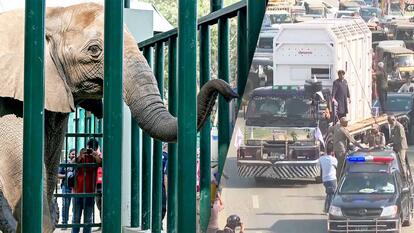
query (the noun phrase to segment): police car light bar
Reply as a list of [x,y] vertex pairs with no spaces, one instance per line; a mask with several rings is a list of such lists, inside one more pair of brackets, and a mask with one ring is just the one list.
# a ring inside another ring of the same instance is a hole
[[348,156],[347,160],[350,162],[376,162],[389,163],[389,162],[393,161],[394,158],[392,157],[385,157],[367,156]]

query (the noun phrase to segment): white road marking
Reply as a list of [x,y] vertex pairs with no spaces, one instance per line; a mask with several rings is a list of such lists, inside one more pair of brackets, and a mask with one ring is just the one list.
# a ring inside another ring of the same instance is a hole
[[252,204],[254,209],[259,209],[259,200],[257,195],[253,195],[252,198]]

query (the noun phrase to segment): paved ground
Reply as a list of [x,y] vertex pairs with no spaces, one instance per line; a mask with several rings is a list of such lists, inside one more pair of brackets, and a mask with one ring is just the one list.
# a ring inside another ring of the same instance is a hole
[[[322,213],[324,200],[324,189],[322,184],[317,184],[312,181],[292,181],[257,183],[252,179],[246,178],[240,178],[237,173],[235,150],[232,141],[230,152],[227,158],[225,168],[225,172],[229,179],[223,181],[223,196],[225,208],[220,215],[220,226],[224,226],[226,217],[231,214],[237,213],[245,224],[246,232],[253,233],[265,233],[269,232],[278,233],[325,233],[327,228],[326,223],[327,216]],[[414,146],[409,149],[409,156],[412,168],[414,168]],[[410,233],[414,232],[414,226],[403,228],[403,233]]]

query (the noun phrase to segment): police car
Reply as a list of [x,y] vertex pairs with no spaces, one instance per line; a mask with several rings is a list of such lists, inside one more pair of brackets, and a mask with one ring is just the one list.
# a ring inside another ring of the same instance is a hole
[[413,217],[413,183],[411,175],[405,177],[402,172],[402,164],[398,155],[389,148],[382,150],[381,149],[360,151],[349,154],[346,159],[345,164],[339,184],[331,203],[329,211],[328,226],[328,232],[400,232],[402,226],[410,225]]

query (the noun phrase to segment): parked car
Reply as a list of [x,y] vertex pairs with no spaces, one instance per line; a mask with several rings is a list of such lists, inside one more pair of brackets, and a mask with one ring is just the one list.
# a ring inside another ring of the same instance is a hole
[[390,148],[354,152],[347,156],[338,188],[335,193],[329,210],[328,225],[328,232],[396,232],[400,233],[402,226],[407,226],[411,225],[413,216],[413,184],[411,173],[407,176],[404,176],[402,167],[405,161],[401,161],[399,156]]

